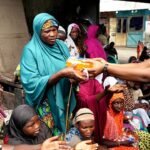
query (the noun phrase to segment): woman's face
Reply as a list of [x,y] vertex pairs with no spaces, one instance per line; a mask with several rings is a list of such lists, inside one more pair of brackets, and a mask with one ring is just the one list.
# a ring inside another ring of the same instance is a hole
[[79,30],[80,29],[76,28],[73,27],[71,31],[70,35],[73,40],[76,40],[78,38],[79,34]]
[[40,131],[40,121],[37,115],[34,116],[27,122],[23,128],[23,131],[25,135],[30,136],[37,136],[37,135]]
[[41,33],[41,37],[42,41],[50,45],[54,45],[57,37],[58,32],[58,28],[54,26],[52,27],[50,27],[46,29],[42,29]]
[[77,125],[77,127],[80,132],[80,134],[84,137],[82,138],[89,139],[92,135],[93,133],[95,128],[94,121],[95,120],[88,120],[84,121],[80,121]]
[[116,100],[112,102],[112,108],[115,112],[119,112],[123,110],[124,104],[124,100],[120,98],[117,98]]

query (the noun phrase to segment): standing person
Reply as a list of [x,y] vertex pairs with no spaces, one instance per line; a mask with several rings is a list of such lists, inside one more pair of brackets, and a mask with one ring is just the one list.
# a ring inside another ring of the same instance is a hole
[[145,46],[144,45],[143,51],[142,51],[140,56],[139,59],[141,61],[142,61],[146,60],[150,58],[150,49],[149,49]]
[[67,39],[65,40],[66,44],[70,51],[68,52],[70,52],[70,56],[73,57],[78,58],[82,55],[81,53],[82,49],[81,40],[80,29],[78,25],[74,23],[73,23],[69,25],[67,31]]
[[114,44],[116,43],[112,42],[109,44],[104,48],[107,54],[107,58],[108,62],[113,63],[117,63],[118,59],[118,55],[117,51],[114,46],[116,45]]
[[137,59],[139,60],[140,57],[143,50],[144,46],[143,42],[139,41],[138,40],[137,49]]
[[105,59],[105,60],[107,59],[106,56],[105,52],[99,40],[98,39],[98,34],[99,30],[98,32],[99,28],[98,25],[91,25],[88,27],[87,34],[87,38],[85,40],[84,44],[86,48],[86,52],[84,53],[86,53],[86,57],[89,58],[95,58],[99,57]]
[[66,39],[66,30],[61,26],[59,26],[58,31],[58,33],[57,38],[63,41],[67,40]]
[[[85,79],[81,74],[72,68],[66,68],[66,61],[70,55],[69,56],[69,51],[63,41],[57,39],[58,27],[58,23],[56,19],[52,16],[46,13],[41,13],[34,17],[33,25],[33,29],[34,33],[31,40],[25,45],[22,55],[21,62],[21,79],[23,87],[25,91],[26,99],[26,103],[36,108],[37,109],[43,101],[47,101],[47,102],[50,107],[55,126],[61,131],[59,132],[65,132],[66,107],[68,102],[68,95],[70,88],[71,84],[69,79],[74,79],[80,81]],[[76,103],[74,92],[72,90],[70,108],[69,115],[75,107]]]

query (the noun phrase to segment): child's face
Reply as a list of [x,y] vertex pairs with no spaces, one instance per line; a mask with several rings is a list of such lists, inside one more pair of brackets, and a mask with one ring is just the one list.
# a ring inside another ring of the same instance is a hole
[[37,115],[34,116],[27,122],[23,128],[23,131],[25,135],[30,136],[37,136],[37,135],[40,131],[40,121]]
[[120,98],[117,98],[117,99],[113,101],[112,105],[112,109],[116,112],[118,112],[118,113],[123,110],[124,106],[124,100]]
[[84,137],[82,138],[89,139],[92,135],[93,133],[95,128],[94,121],[95,120],[88,120],[84,121],[80,121],[77,125],[77,127],[80,132],[80,134]]

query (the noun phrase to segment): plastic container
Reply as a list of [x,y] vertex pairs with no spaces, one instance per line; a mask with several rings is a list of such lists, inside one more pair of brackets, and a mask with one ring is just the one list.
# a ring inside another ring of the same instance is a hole
[[86,62],[86,59],[79,59],[73,58],[69,58],[66,63],[66,66],[69,67],[74,67],[74,69],[79,70],[81,70],[91,68],[93,67],[93,63],[89,62]]

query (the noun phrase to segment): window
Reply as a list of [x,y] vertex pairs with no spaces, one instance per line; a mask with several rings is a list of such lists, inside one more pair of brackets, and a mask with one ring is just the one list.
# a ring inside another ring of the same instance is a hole
[[143,17],[141,16],[139,17],[134,17],[130,18],[129,25],[129,31],[141,31],[143,28]]

